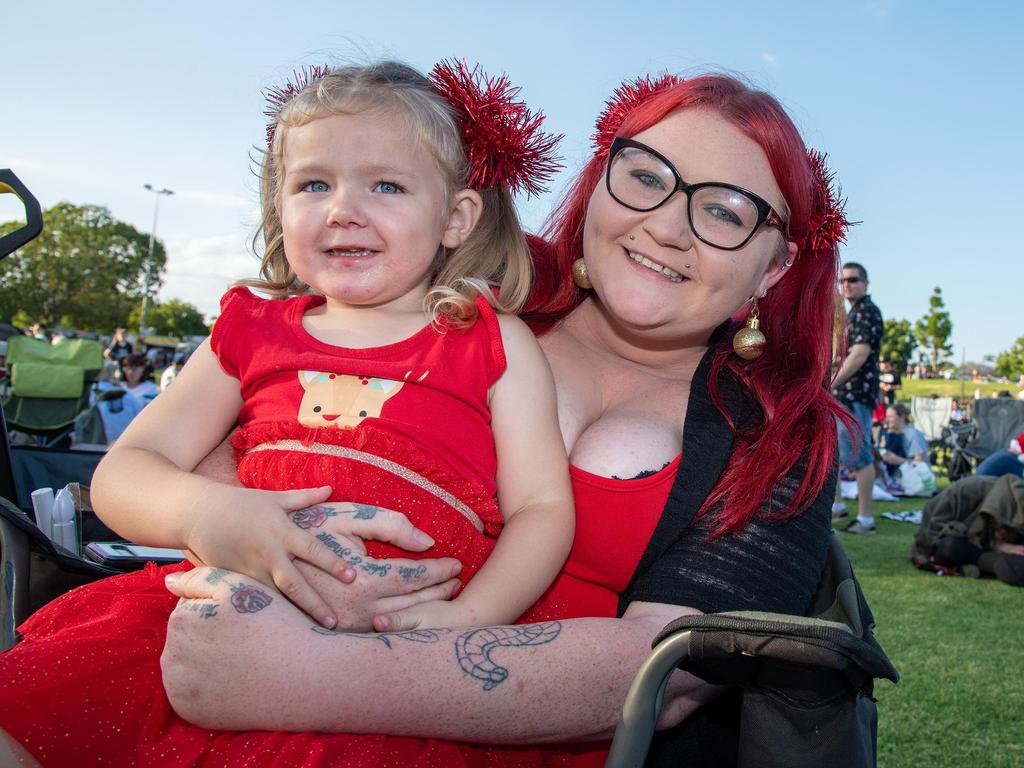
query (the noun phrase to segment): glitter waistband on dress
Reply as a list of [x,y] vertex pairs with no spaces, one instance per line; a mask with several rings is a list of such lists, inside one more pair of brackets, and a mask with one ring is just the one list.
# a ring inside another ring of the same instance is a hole
[[373,454],[339,445],[319,443],[305,444],[298,440],[280,440],[269,443],[262,443],[246,450],[245,453],[270,450],[293,451],[307,453],[324,454],[364,463],[393,474],[429,493],[450,506],[466,518],[480,531],[484,530],[483,522],[473,510],[449,492],[427,479],[398,463]]

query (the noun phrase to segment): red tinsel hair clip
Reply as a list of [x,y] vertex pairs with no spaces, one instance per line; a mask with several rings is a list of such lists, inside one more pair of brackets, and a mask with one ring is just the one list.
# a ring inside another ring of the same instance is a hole
[[800,252],[806,251],[830,250],[845,241],[846,231],[852,223],[847,219],[844,212],[845,202],[835,182],[835,174],[826,167],[827,155],[816,150],[808,150],[807,155],[813,177],[812,206],[807,232],[798,244]]
[[648,75],[629,81],[625,81],[617,87],[606,103],[606,107],[596,122],[596,130],[592,138],[593,146],[602,154],[607,153],[623,122],[628,114],[648,99],[683,82],[681,77],[667,72],[653,79]]
[[523,191],[529,196],[547,191],[544,183],[563,166],[554,156],[554,149],[563,136],[541,132],[544,116],[541,111],[531,112],[523,101],[517,100],[520,88],[512,86],[506,74],[497,77],[487,76],[477,64],[470,69],[465,61],[441,60],[431,71],[429,78],[453,109],[463,137],[464,148],[469,162],[467,186],[473,189],[485,189],[505,184],[514,192]]
[[294,82],[287,80],[281,85],[264,91],[268,106],[264,113],[270,120],[266,129],[266,138],[268,150],[272,149],[278,121],[281,112],[288,102],[311,83],[321,80],[331,73],[332,68],[328,66],[312,65],[293,72]]

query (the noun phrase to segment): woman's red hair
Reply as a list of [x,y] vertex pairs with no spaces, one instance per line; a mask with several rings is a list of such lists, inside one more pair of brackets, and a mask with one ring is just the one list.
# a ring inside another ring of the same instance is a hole
[[[719,345],[713,352],[709,389],[713,402],[737,431],[737,446],[721,478],[700,511],[702,515],[714,509],[715,535],[743,529],[764,507],[779,482],[797,465],[807,468],[799,488],[779,517],[791,516],[807,506],[821,492],[830,474],[837,450],[836,417],[845,418],[845,413],[829,392],[837,300],[838,249],[834,246],[823,249],[802,248],[785,275],[758,304],[762,329],[767,341],[764,355],[749,364],[739,359],[728,345]],[[678,110],[694,107],[712,111],[740,130],[762,148],[789,208],[788,241],[803,242],[819,190],[800,133],[772,95],[752,89],[728,75],[705,75],[686,80],[650,96],[625,117],[617,135],[629,137],[646,130]],[[582,255],[584,221],[591,195],[603,178],[608,150],[600,150],[587,164],[545,227],[542,238],[530,238],[537,276],[534,290],[523,317],[538,334],[550,329],[586,297],[571,280],[571,263]],[[736,425],[721,402],[718,378],[727,367],[759,403],[764,417],[758,426]],[[743,321],[733,318],[728,339]]]

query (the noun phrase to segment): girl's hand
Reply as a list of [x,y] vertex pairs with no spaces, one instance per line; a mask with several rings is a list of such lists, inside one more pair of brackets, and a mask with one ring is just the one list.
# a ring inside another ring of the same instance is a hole
[[446,601],[458,590],[459,582],[454,577],[461,571],[461,564],[452,558],[410,560],[401,558],[378,560],[367,556],[362,539],[384,541],[410,551],[424,551],[435,543],[431,538],[414,527],[403,514],[384,508],[361,504],[340,502],[316,505],[291,513],[291,519],[295,525],[309,532],[357,571],[357,577],[352,584],[339,584],[334,578],[315,567],[300,563],[295,564],[305,578],[328,603],[338,618],[338,631],[372,631],[371,619],[376,615],[405,609],[431,601]]
[[481,622],[471,611],[460,605],[458,600],[451,601],[433,600],[402,610],[375,615],[373,619],[373,629],[379,632],[394,632],[409,631],[417,629],[479,626]]
[[208,506],[185,535],[185,547],[200,562],[236,571],[269,586],[273,585],[289,600],[324,626],[331,628],[338,624],[336,615],[296,566],[296,562],[305,562],[344,582],[351,582],[357,576],[354,568],[317,538],[291,522],[287,514],[326,501],[332,490],[328,487],[280,492],[262,491],[215,484],[214,491],[202,502]]

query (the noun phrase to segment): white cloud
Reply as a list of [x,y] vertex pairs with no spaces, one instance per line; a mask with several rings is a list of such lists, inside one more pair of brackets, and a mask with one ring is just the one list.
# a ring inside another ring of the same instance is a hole
[[249,251],[244,236],[236,234],[178,241],[171,239],[167,242],[167,266],[164,275],[164,283],[157,296],[161,300],[175,298],[192,304],[208,317],[219,314],[219,299],[231,283],[240,278],[256,276],[260,263]]
[[763,62],[771,66],[778,66],[778,58],[774,53],[765,51],[767,52],[762,52],[760,57]]

